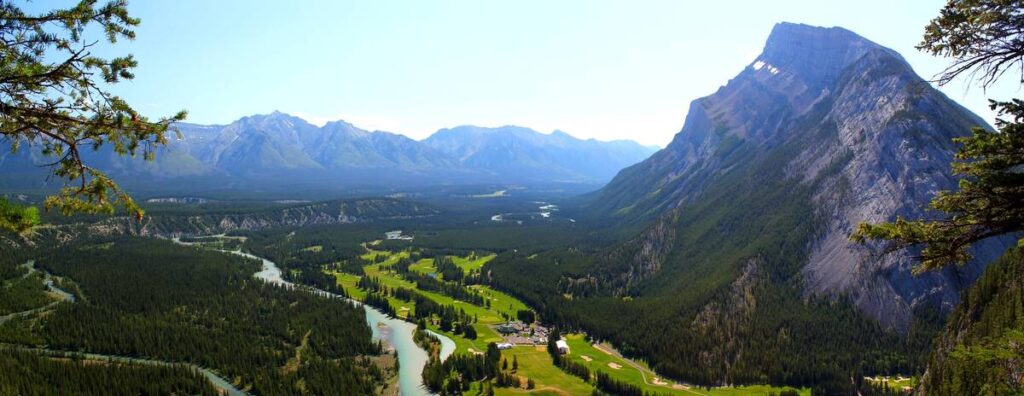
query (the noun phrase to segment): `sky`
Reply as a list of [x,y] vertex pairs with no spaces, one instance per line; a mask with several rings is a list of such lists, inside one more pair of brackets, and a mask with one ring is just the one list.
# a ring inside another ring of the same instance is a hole
[[[468,124],[484,126],[521,125],[547,133],[559,129],[578,137],[602,140],[631,139],[647,145],[665,146],[682,126],[690,100],[709,95],[755,60],[774,24],[781,21],[844,27],[901,53],[922,77],[930,78],[949,62],[914,50],[928,21],[936,16],[945,0],[869,1],[613,1],[591,0],[537,1],[307,1],[209,0],[130,1],[129,12],[142,20],[135,40],[96,50],[102,55],[134,54],[139,63],[134,80],[111,88],[148,116],[170,115],[185,108],[190,123],[225,124],[244,116],[282,110],[318,125],[341,118],[367,130],[385,130],[421,139],[442,128]],[[958,80],[941,88],[948,96],[990,121],[994,118],[985,98],[1006,99],[1020,94],[1019,85],[1007,80],[986,91]],[[34,2],[28,8],[52,6],[54,2]]]

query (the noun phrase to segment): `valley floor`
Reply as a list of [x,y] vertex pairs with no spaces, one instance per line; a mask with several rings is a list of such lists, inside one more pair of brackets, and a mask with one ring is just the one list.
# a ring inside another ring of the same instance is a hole
[[[427,322],[428,329],[444,334],[456,342],[456,353],[479,354],[487,350],[488,344],[507,342],[496,329],[500,325],[514,321],[518,312],[531,309],[520,300],[484,285],[469,284],[463,287],[484,297],[490,304],[480,306],[461,301],[439,292],[418,289],[416,282],[411,281],[394,269],[400,261],[416,258],[408,264],[408,271],[442,279],[433,258],[421,258],[414,247],[393,251],[380,248],[381,241],[372,241],[361,245],[365,251],[360,258],[371,264],[363,265],[361,275],[337,271],[329,271],[337,280],[339,286],[352,298],[364,300],[369,292],[359,286],[362,277],[369,277],[387,288],[413,290],[439,304],[456,307],[477,320],[472,324],[477,334],[476,339],[468,339],[463,332],[444,331],[434,322]],[[622,356],[610,345],[590,343],[585,334],[565,335],[571,351],[566,355],[570,360],[587,366],[593,374],[604,373],[619,381],[634,385],[650,394],[724,396],[739,395],[764,395],[775,394],[786,389],[767,386],[721,387],[707,389],[673,382],[657,375],[642,362],[637,362]],[[496,395],[534,394],[539,395],[572,395],[591,394],[595,389],[594,383],[566,373],[554,365],[545,344],[519,344],[501,351],[502,359],[508,362],[517,362],[518,368],[513,374],[521,378],[522,387],[494,387]],[[464,271],[464,276],[472,276],[495,255],[473,252],[466,256],[450,256],[451,261]],[[391,295],[386,298],[398,316],[414,321],[415,303]],[[466,395],[483,394],[481,384],[474,384]],[[528,378],[535,382],[534,389],[525,389]],[[809,395],[809,389],[797,390],[800,395]]]

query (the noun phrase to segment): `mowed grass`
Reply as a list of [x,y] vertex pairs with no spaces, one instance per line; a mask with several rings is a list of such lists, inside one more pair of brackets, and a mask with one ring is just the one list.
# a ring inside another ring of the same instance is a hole
[[[755,385],[751,386],[713,388],[709,391],[702,389],[692,389],[690,394],[696,394],[710,396],[767,396],[773,394],[777,394],[783,390],[792,388],[773,387],[766,385]],[[803,389],[796,389],[801,396],[811,396],[810,388]]]
[[[582,334],[572,334],[564,336],[570,348],[569,358],[577,362],[586,365],[595,375],[598,371],[604,372],[621,381],[640,386],[646,391],[655,391],[665,393],[675,393],[671,387],[651,385],[645,384],[643,374],[637,369],[624,360],[618,357],[599,350],[589,343]],[[619,365],[619,369],[610,368],[609,363]],[[647,373],[647,381],[653,383],[653,377]]]
[[[454,256],[450,256],[454,264],[463,270],[464,274],[469,274],[474,271],[478,271],[482,266],[496,257],[496,253],[483,256],[477,256],[471,255],[466,257]],[[415,271],[426,274],[434,274],[437,272],[433,259],[422,259],[414,263],[409,266],[410,271]]]
[[394,252],[377,250],[367,247],[364,243],[364,246],[367,250],[367,252],[360,256],[363,260],[373,261],[376,257],[381,256],[384,261],[380,264],[395,264],[400,258],[409,257],[409,251]]
[[593,386],[579,378],[569,375],[554,366],[545,346],[532,347],[528,346],[517,346],[513,348],[502,351],[502,357],[508,360],[510,366],[514,357],[517,361],[519,369],[516,374],[523,378],[524,385],[526,378],[532,378],[535,382],[536,387],[532,390],[505,388],[495,388],[495,395],[512,395],[523,394],[546,395],[590,395],[593,390]]
[[409,265],[409,270],[429,275],[438,273],[434,264],[434,260],[429,258],[425,258],[419,260],[416,262]]
[[471,256],[464,257],[452,256],[452,260],[454,264],[462,269],[467,274],[473,271],[479,270],[482,266],[496,257],[496,253],[483,256],[478,256],[474,258]]
[[[737,396],[767,395],[773,393],[778,393],[787,388],[763,386],[725,387],[713,388],[709,390],[681,385],[686,388],[673,387],[674,382],[657,375],[642,362],[633,362],[641,368],[635,367],[628,361],[611,352],[607,347],[599,349],[588,342],[582,334],[572,334],[565,336],[570,348],[569,358],[586,366],[595,374],[599,371],[607,374],[614,378],[640,387],[646,392],[676,395]],[[803,395],[810,395],[809,389],[797,390]],[[659,378],[663,385],[657,384],[655,378]],[[618,367],[613,369],[612,364]]]

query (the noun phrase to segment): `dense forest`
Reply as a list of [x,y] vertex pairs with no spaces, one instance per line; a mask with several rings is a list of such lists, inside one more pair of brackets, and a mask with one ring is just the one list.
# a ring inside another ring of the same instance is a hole
[[214,396],[220,394],[202,375],[187,366],[151,365],[118,363],[47,357],[34,353],[0,349],[0,394],[30,396],[60,395],[100,396],[169,395],[191,395]]
[[381,354],[381,347],[370,339],[371,333],[364,319],[363,310],[343,301],[270,285],[252,278],[260,263],[237,256],[177,245],[156,239],[117,238],[80,240],[69,244],[48,243],[33,251],[39,268],[71,280],[81,294],[75,303],[60,304],[48,315],[11,320],[0,326],[0,341],[15,344],[45,345],[51,349],[144,358],[172,362],[190,363],[213,370],[239,387],[260,395],[321,394],[333,389],[349,389],[352,394],[373,394],[382,384],[387,373],[366,357]]
[[936,343],[936,347],[930,359],[929,370],[922,383],[923,389],[931,394],[1009,395],[1024,392],[1023,361],[1024,353],[1024,306],[1024,252],[1019,248],[1011,251],[990,266],[980,279],[964,293],[962,302],[949,317],[948,326]]
[[[581,275],[588,258],[581,254],[559,252],[531,257],[503,253],[485,267],[484,271],[490,273],[495,287],[515,295],[537,309],[542,319],[568,330],[584,330],[593,338],[613,341],[624,354],[645,359],[660,373],[704,385],[720,385],[726,383],[772,383],[800,387],[830,383],[843,390],[850,379],[878,373],[914,373],[923,371],[929,340],[942,324],[936,312],[919,312],[920,319],[906,336],[887,331],[857,312],[852,305],[841,300],[797,299],[801,292],[795,286],[765,287],[763,278],[751,276],[749,285],[738,285],[738,294],[728,287],[700,304],[680,304],[679,294],[655,296],[569,298],[557,287],[565,278]],[[739,296],[750,304],[731,304]]]

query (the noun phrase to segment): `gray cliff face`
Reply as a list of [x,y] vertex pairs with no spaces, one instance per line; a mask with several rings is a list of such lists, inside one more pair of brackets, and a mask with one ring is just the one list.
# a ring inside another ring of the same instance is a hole
[[[934,302],[947,311],[957,302],[959,291],[975,279],[986,264],[1004,251],[1008,241],[991,240],[976,248],[977,259],[968,265],[918,277],[910,275],[914,262],[911,252],[876,258],[866,248],[852,245],[848,236],[859,222],[892,220],[897,215],[908,217],[929,216],[927,204],[937,191],[956,187],[949,165],[955,149],[951,139],[968,134],[972,127],[987,125],[979,118],[954,102],[920,78],[898,54],[841,28],[822,28],[784,23],[775,26],[762,54],[736,77],[712,95],[692,102],[684,127],[669,146],[638,165],[623,170],[610,184],[594,195],[593,209],[619,217],[625,222],[668,216],[698,201],[726,175],[739,170],[780,166],[763,158],[782,156],[782,182],[808,192],[815,213],[813,238],[804,242],[810,252],[800,271],[808,295],[849,295],[860,309],[887,326],[900,330],[908,329],[914,307]],[[673,263],[650,266],[652,272]],[[755,182],[768,184],[781,181],[763,179]],[[640,261],[629,268],[646,268]],[[640,273],[639,279],[652,277],[650,273]],[[730,202],[711,203],[710,209]]]
[[884,51],[870,51],[846,69],[825,122],[834,123],[836,135],[805,151],[789,165],[795,177],[810,181],[829,168],[836,174],[825,177],[814,193],[814,201],[824,222],[824,232],[814,243],[809,260],[803,271],[810,293],[850,293],[858,306],[884,323],[902,329],[908,328],[911,310],[923,303],[936,303],[947,313],[958,300],[959,291],[975,279],[984,267],[1007,248],[1006,241],[994,240],[986,242],[976,249],[977,259],[964,267],[914,277],[909,274],[915,262],[910,251],[877,258],[850,243],[848,236],[858,223],[892,220],[896,215],[917,218],[936,215],[926,212],[928,202],[939,190],[955,189],[956,182],[949,167],[956,149],[951,140],[985,123],[932,88],[915,74],[905,62]]

